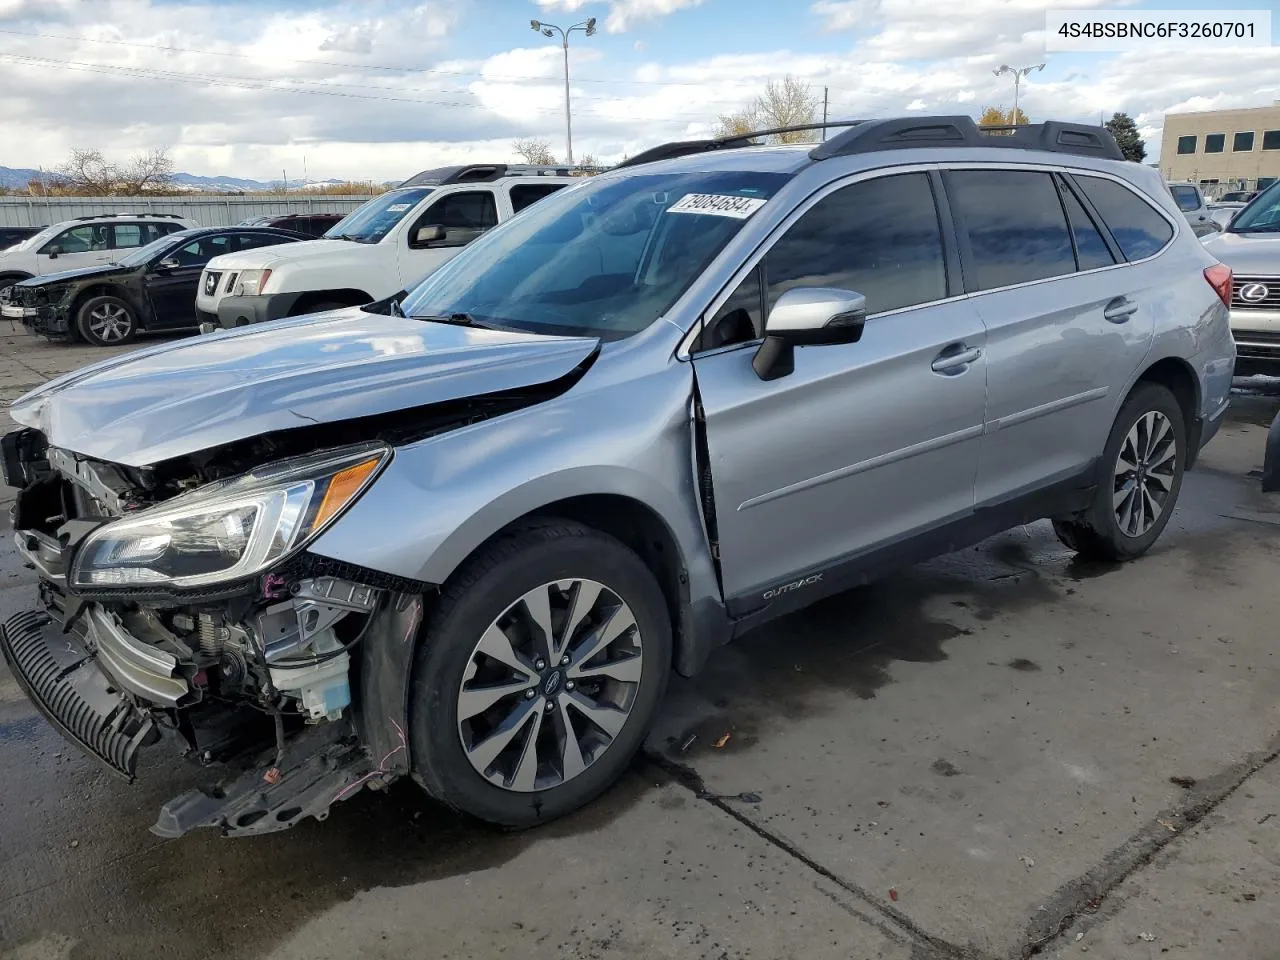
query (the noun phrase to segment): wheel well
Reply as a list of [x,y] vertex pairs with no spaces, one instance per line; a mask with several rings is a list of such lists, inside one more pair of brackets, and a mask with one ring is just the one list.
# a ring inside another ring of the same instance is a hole
[[653,574],[664,594],[672,624],[674,644],[673,663],[678,663],[692,628],[688,612],[688,579],[678,545],[664,521],[646,505],[627,497],[614,495],[585,495],[551,503],[516,520],[494,536],[500,536],[509,529],[531,519],[554,518],[573,520],[614,537],[636,553]]
[[362,290],[350,288],[333,290],[313,291],[301,296],[291,309],[289,315],[294,316],[305,314],[319,304],[334,302],[347,306],[356,306],[371,302],[374,298]]
[[98,296],[113,296],[125,301],[135,311],[135,321],[141,325],[144,320],[140,306],[128,292],[116,286],[104,284],[100,284],[85,289],[77,294],[69,310],[68,320],[72,325],[76,322],[79,310],[88,299]]
[[1201,426],[1199,414],[1200,404],[1199,383],[1191,368],[1185,361],[1175,358],[1165,358],[1152,365],[1139,378],[1138,383],[1148,382],[1163,385],[1172,392],[1177,401],[1183,415],[1188,444],[1187,467],[1192,465],[1198,452]]
[[9,272],[0,272],[0,282],[20,282],[32,278],[31,274],[20,271],[11,271]]

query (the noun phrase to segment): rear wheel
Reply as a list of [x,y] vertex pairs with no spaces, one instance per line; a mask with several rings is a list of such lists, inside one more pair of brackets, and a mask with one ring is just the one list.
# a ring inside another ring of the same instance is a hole
[[562,816],[592,800],[622,775],[646,735],[666,685],[671,659],[671,627],[664,597],[652,573],[632,551],[610,536],[575,523],[555,521],[527,527],[502,538],[472,560],[446,589],[426,629],[416,662],[413,689],[412,741],[415,772],[430,794],[457,809],[506,827],[527,827]]
[[1064,544],[1086,558],[1115,561],[1135,558],[1148,550],[1167,525],[1179,495],[1186,462],[1186,429],[1182,410],[1171,391],[1156,383],[1139,383],[1118,414],[1103,454],[1098,485],[1093,504],[1080,515],[1054,521],[1054,529]]
[[95,346],[114,346],[128,343],[136,337],[138,326],[136,314],[132,306],[120,297],[109,295],[90,297],[78,309],[76,319],[76,329],[84,340]]

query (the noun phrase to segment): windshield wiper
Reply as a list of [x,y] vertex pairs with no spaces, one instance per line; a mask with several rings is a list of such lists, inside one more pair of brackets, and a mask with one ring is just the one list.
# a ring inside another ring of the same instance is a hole
[[365,242],[359,235],[351,234],[340,234],[338,235],[333,235],[327,238],[344,240],[354,242]]
[[488,325],[478,320],[468,313],[462,312],[456,312],[452,314],[415,316],[414,319],[425,321],[480,328],[491,329]]

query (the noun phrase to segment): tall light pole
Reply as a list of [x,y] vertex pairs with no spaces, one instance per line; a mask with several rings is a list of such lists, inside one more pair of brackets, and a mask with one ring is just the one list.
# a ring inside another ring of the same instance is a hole
[[1041,70],[1045,67],[1044,63],[1023,67],[1011,67],[1007,65],[1002,65],[992,73],[997,77],[1007,74],[1012,76],[1014,80],[1015,91],[1014,107],[1012,117],[1012,125],[1018,125],[1018,110],[1020,86],[1021,81],[1032,72]]
[[572,143],[569,71],[569,35],[576,31],[582,31],[586,37],[592,36],[595,32],[596,18],[593,17],[566,29],[534,19],[530,21],[531,28],[547,37],[554,37],[557,33],[561,36],[564,59],[565,107],[567,154],[567,165],[574,166]]

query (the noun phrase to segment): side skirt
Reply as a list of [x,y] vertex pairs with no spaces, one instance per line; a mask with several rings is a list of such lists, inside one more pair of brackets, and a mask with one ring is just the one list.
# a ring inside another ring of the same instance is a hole
[[733,633],[735,637],[768,622],[808,606],[821,599],[872,582],[897,569],[970,546],[1009,528],[1044,518],[1072,515],[1087,508],[1095,495],[1097,460],[1083,470],[1003,499],[979,505],[974,511],[946,519],[938,524],[874,546],[821,567],[799,572],[785,584],[761,588],[728,600],[726,606],[735,621]]

